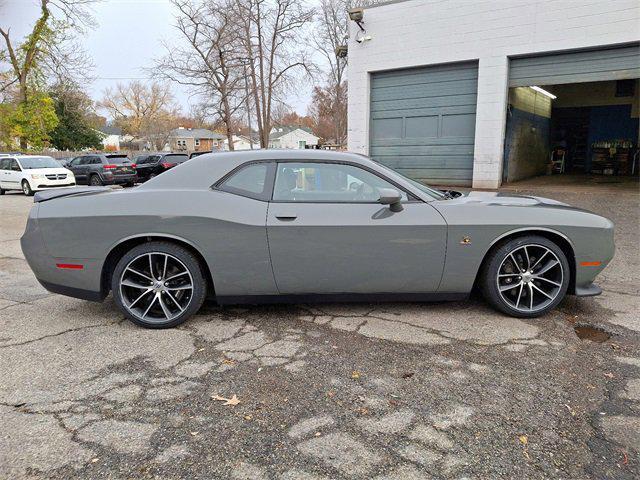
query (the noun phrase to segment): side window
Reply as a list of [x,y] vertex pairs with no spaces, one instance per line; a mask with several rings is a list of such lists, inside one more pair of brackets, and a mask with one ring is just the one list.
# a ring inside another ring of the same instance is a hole
[[274,164],[266,163],[257,163],[248,165],[235,172],[217,186],[220,190],[260,200],[268,200],[270,195],[270,188],[272,175],[268,175]]
[[9,159],[0,159],[0,170],[9,170]]
[[376,202],[380,199],[379,189],[384,188],[395,189],[401,193],[402,201],[407,201],[407,194],[403,191],[377,175],[361,168],[351,165],[327,163],[280,163],[278,165],[273,196],[273,201],[306,202],[366,203]]
[[68,166],[77,166],[82,158],[83,157],[74,157],[68,164]]
[[91,158],[91,157],[86,156],[84,157],[83,157],[79,160],[78,165],[86,165],[90,164]]
[[103,163],[100,157],[91,157],[91,159],[89,163],[93,165],[99,165]]
[[12,159],[10,163],[10,166],[11,170],[16,171],[21,171],[21,169],[18,163],[15,159]]

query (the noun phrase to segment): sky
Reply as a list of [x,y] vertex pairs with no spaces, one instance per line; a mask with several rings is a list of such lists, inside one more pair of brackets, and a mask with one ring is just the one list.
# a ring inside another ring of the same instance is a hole
[[[177,36],[174,30],[173,7],[168,0],[105,0],[90,7],[97,24],[96,28],[78,38],[95,64],[94,75],[96,79],[92,84],[86,86],[87,91],[94,100],[100,100],[105,88],[136,79],[143,80],[148,79],[148,73],[143,69],[152,67],[154,58],[162,55],[164,50],[161,44],[163,39],[169,41]],[[22,39],[29,31],[38,15],[38,0],[0,0],[0,27],[10,27],[12,37]],[[302,116],[306,113],[311,94],[311,86],[306,86],[288,94],[287,103]],[[189,114],[189,106],[198,102],[186,88],[172,83],[173,93],[185,114]]]

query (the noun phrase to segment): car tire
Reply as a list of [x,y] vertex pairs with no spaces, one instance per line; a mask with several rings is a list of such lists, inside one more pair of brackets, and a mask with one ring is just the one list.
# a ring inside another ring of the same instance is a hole
[[200,261],[188,250],[171,242],[156,241],[143,244],[133,248],[120,259],[113,272],[111,286],[115,303],[131,321],[140,326],[154,329],[171,328],[183,323],[200,309],[205,299],[207,291],[207,282]]
[[0,195],[4,195],[5,194],[5,190],[1,188],[0,189]]
[[23,180],[21,185],[23,193],[27,196],[33,196],[34,194],[34,192],[29,183],[27,180]]
[[89,180],[88,184],[91,186],[101,186],[104,184],[103,183],[99,175],[95,174],[92,174],[89,179]]
[[571,271],[566,255],[558,245],[547,238],[535,235],[525,235],[508,240],[498,245],[487,255],[481,275],[481,286],[485,299],[496,309],[511,316],[521,318],[535,318],[545,314],[557,306],[565,297],[571,278]]
[[129,182],[124,184],[123,183],[123,188],[130,188],[134,187],[134,183],[133,182]]

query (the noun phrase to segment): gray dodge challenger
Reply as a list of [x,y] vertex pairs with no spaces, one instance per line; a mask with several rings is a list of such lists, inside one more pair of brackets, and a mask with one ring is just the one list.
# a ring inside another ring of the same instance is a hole
[[99,302],[112,292],[116,304],[131,321],[148,328],[175,327],[197,312],[208,294],[220,304],[329,301],[419,301],[464,299],[476,286],[495,309],[516,317],[538,317],[556,306],[566,294],[589,296],[602,292],[592,282],[614,255],[613,222],[603,217],[550,199],[483,192],[463,194],[432,189],[361,155],[313,150],[259,150],[199,156],[131,190],[113,190],[106,187],[83,187],[37,192],[21,244],[26,258],[37,279],[48,291]]

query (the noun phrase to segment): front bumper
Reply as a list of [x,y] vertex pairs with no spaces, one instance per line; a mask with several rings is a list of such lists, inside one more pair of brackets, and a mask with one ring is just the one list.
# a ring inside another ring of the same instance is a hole
[[50,189],[59,188],[66,188],[75,187],[76,183],[74,181],[73,183],[53,184],[38,184],[33,186],[32,189],[34,191],[46,190]]

